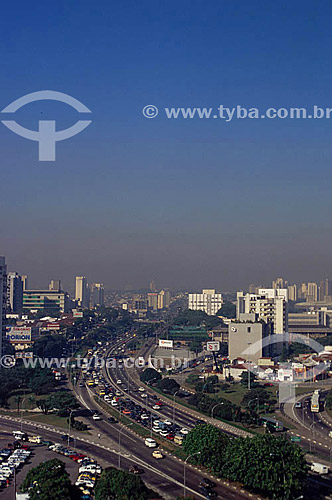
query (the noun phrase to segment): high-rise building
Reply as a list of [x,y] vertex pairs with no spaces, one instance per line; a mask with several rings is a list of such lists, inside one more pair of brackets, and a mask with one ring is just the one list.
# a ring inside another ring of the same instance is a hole
[[104,305],[104,285],[101,283],[93,283],[90,288],[90,307],[92,308]]
[[9,272],[7,279],[7,306],[9,311],[13,313],[19,313],[22,311],[23,303],[23,284],[22,277],[18,273],[14,272]]
[[156,292],[151,292],[147,294],[148,302],[148,307],[154,311],[157,311],[158,309],[158,293]]
[[61,312],[68,312],[70,302],[68,293],[60,290],[24,290],[23,293],[23,309],[28,310],[35,310],[46,311],[54,314],[55,316]]
[[319,287],[319,301],[326,301],[328,297],[332,295],[332,282],[328,279],[324,279],[326,280],[321,281]]
[[89,307],[89,291],[87,279],[85,276],[77,276],[76,278],[75,295],[75,299],[80,307],[87,308]]
[[151,292],[155,292],[157,291],[156,286],[154,281],[153,279],[150,283],[149,287],[150,291]]
[[266,357],[270,357],[274,352],[273,346],[269,345],[263,348],[263,339],[271,333],[270,325],[260,321],[259,320],[258,314],[252,313],[249,314],[241,313],[237,320],[233,320],[228,326],[228,339],[229,357],[231,361],[235,360],[237,358],[242,358],[253,363],[257,363],[259,358]]
[[170,304],[170,294],[169,290],[161,290],[158,294],[158,309],[161,309],[168,308]]
[[237,319],[239,319],[241,314],[245,314],[256,313],[260,319],[273,325],[273,333],[280,334],[284,333],[288,331],[288,293],[287,289],[259,289],[259,294],[248,294],[244,295],[243,292],[237,292]]
[[297,301],[297,285],[295,284],[288,286],[288,296],[289,300],[293,301]]
[[318,299],[318,288],[317,283],[313,282],[309,282],[307,285],[307,296],[306,298],[308,302],[316,302]]
[[287,288],[288,284],[289,283],[282,278],[278,278],[272,282],[272,288],[275,289],[282,289]]
[[23,290],[28,290],[28,276],[26,275],[22,275],[22,276]]
[[7,272],[5,258],[6,257],[0,256],[0,355],[2,355],[3,349],[3,340],[6,334],[6,322],[5,324],[6,316],[7,294]]
[[216,293],[215,289],[203,289],[201,294],[196,294],[198,293],[189,294],[188,305],[189,310],[201,310],[205,312],[209,315],[215,315],[221,308],[223,304],[223,299],[221,293]]
[[49,290],[52,291],[61,291],[61,281],[59,280],[51,280],[49,286]]

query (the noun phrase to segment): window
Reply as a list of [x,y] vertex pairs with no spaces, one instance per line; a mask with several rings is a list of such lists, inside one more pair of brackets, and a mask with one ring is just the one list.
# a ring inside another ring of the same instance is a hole
[[251,327],[247,327],[247,333],[251,333]]

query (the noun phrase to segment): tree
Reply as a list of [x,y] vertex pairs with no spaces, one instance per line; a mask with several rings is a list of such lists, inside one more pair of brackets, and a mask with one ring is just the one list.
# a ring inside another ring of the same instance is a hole
[[249,371],[243,371],[240,377],[241,378],[241,382],[240,382],[242,386],[247,387],[248,385],[248,379],[250,373],[250,384],[252,387],[257,386],[257,383],[255,382],[256,378],[256,375],[253,373]]
[[196,353],[196,356],[202,349],[202,343],[200,341],[194,340],[195,341],[191,341],[189,345],[189,350]]
[[262,387],[258,387],[252,389],[245,394],[242,400],[241,404],[248,407],[249,409],[253,409],[258,408],[258,404],[260,406],[270,401],[270,393],[263,388]]
[[36,356],[44,358],[59,358],[62,356],[63,350],[67,345],[65,337],[61,335],[46,335],[36,340],[34,344],[33,351]]
[[236,305],[229,301],[225,301],[221,309],[217,312],[217,316],[223,316],[227,318],[232,319],[236,317]]
[[55,409],[56,413],[62,416],[67,416],[70,414],[70,410],[75,409],[79,407],[77,400],[73,397],[72,393],[68,391],[59,391],[48,397],[45,401],[45,406],[49,409]]
[[164,378],[164,379],[158,381],[158,387],[161,391],[165,393],[174,394],[180,387],[180,386],[176,381],[176,380],[169,378]]
[[146,500],[149,496],[149,491],[142,480],[139,475],[135,475],[123,470],[119,470],[114,468],[108,468],[103,471],[99,480],[97,481],[95,489],[95,500]]
[[57,459],[53,459],[48,461],[40,463],[37,467],[31,469],[28,473],[22,484],[21,489],[23,493],[29,493],[29,500],[49,500],[51,495],[53,500],[73,500],[79,498],[79,493],[76,487],[72,486],[67,471],[66,473],[65,464],[61,461]]
[[141,373],[140,377],[141,381],[145,383],[149,383],[150,381],[152,382],[155,378],[155,380],[159,380],[162,378],[159,372],[152,368],[147,368]]
[[196,426],[194,429],[190,431],[183,445],[184,452],[189,456],[189,455],[200,452],[191,458],[194,462],[202,464],[212,472],[217,473],[221,473],[222,468],[226,451],[230,443],[229,437],[217,428],[211,425],[202,424]]
[[226,449],[222,472],[224,476],[231,480],[240,482],[248,489],[258,492],[264,496],[277,500],[287,500],[298,497],[302,492],[307,474],[308,468],[305,458],[305,453],[297,446],[283,438],[267,435],[262,435],[251,438],[239,438],[232,440],[231,445]]

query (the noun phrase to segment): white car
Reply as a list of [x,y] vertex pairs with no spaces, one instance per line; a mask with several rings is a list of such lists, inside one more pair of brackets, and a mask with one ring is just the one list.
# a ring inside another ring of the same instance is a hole
[[158,447],[157,446],[157,444],[155,440],[151,438],[146,438],[145,441],[145,446],[152,448]]
[[163,421],[165,425],[169,425],[168,426],[172,425],[172,422],[171,421],[166,419],[166,420]]
[[100,416],[98,414],[94,414],[92,418],[94,419],[92,420],[98,421],[102,420]]
[[170,432],[166,430],[162,430],[161,429],[160,434],[162,437],[166,437],[169,433]]
[[182,428],[180,431],[181,434],[186,435],[190,432],[189,429],[185,428]]
[[151,407],[155,410],[160,411],[161,408],[160,405],[154,405]]
[[119,378],[117,381],[118,386],[119,385],[123,384],[122,383],[122,382]]
[[147,398],[147,394],[146,393],[142,393],[141,396],[143,398]]
[[138,391],[139,389],[139,392],[144,392],[145,390],[145,388],[143,387],[139,387]]
[[112,400],[111,402],[111,406],[114,406],[112,407],[118,406],[118,402],[116,400]]

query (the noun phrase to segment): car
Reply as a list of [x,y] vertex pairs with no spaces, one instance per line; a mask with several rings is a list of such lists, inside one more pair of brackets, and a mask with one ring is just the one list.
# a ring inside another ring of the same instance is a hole
[[166,419],[166,421],[165,419],[163,423],[168,426],[172,425],[172,422],[170,420]]
[[143,398],[147,398],[147,394],[146,393],[142,393],[141,396]]
[[152,453],[152,457],[157,459],[161,459],[165,457],[164,456],[159,450],[154,450]]
[[146,438],[144,444],[148,447],[153,448],[157,447],[157,443],[154,439],[150,438]]
[[169,434],[166,436],[166,440],[167,439],[171,441],[173,441],[175,436],[173,435],[175,434]]
[[115,382],[119,385],[123,384],[122,383],[121,379],[117,379],[117,382]]
[[144,392],[145,390],[145,388],[143,387],[139,387],[138,391],[140,392]]
[[154,405],[151,407],[155,410],[158,410],[159,411],[161,407],[159,406],[161,405]]
[[94,414],[92,418],[94,419],[92,420],[98,421],[102,420],[100,416],[98,414]]
[[203,486],[209,488],[213,488],[217,485],[215,483],[208,478],[203,478],[203,480],[198,484],[201,486]]
[[114,417],[110,416],[109,418],[108,416],[108,421],[111,423],[116,424],[114,423],[118,423],[118,422]]
[[190,432],[189,429],[188,429],[184,427],[182,429],[181,427],[180,433],[184,435],[186,435]]
[[299,401],[295,403],[295,408],[302,408],[302,404],[301,401]]
[[162,437],[165,437],[170,433],[166,430],[162,430],[161,429],[160,434]]
[[264,386],[267,387],[273,387],[274,385],[275,384],[271,383],[267,382],[269,383],[264,383]]
[[143,469],[142,469],[135,465],[134,465],[129,468],[129,472],[135,474],[142,474],[144,472]]

